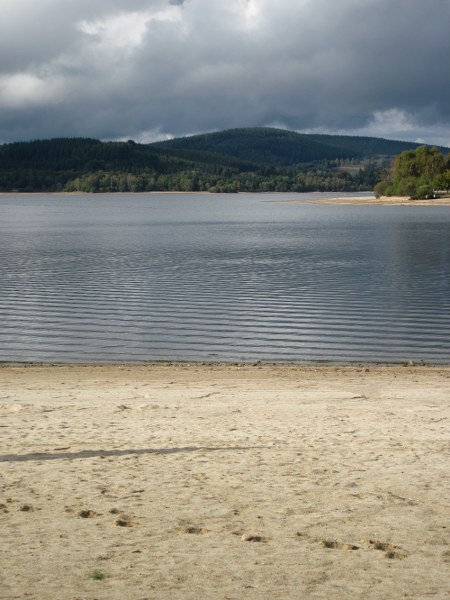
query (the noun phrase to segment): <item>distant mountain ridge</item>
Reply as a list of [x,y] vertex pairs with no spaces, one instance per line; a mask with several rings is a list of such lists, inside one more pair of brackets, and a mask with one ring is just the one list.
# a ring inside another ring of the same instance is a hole
[[200,191],[223,192],[252,191],[352,191],[372,189],[379,178],[381,169],[396,155],[406,150],[417,148],[420,144],[366,137],[305,134],[270,128],[229,129],[227,130],[141,145],[134,142],[105,142],[88,138],[60,138],[0,145],[0,191],[32,192],[37,191],[130,192],[153,191]]
[[[215,153],[253,162],[257,164],[266,164],[284,166],[292,166],[296,164],[321,160],[350,159],[355,158],[359,159],[380,156],[394,156],[406,150],[415,149],[421,145],[420,143],[391,140],[381,138],[340,135],[314,134],[299,133],[275,128],[240,128],[185,137],[151,144],[155,147],[189,151],[198,151]],[[446,148],[439,149],[448,152]]]

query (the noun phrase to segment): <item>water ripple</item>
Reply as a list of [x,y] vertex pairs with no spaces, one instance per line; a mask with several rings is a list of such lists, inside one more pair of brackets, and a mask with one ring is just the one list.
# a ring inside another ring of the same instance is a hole
[[[2,198],[0,204],[6,216],[0,225],[0,321],[0,361],[87,362],[114,362],[162,360],[249,361],[400,361],[408,359],[450,363],[450,210],[409,209],[341,207],[267,203],[257,196],[225,200],[184,197],[170,200],[160,196],[128,200],[124,208],[115,197],[34,199],[33,212],[42,218],[27,223],[30,200]],[[155,206],[155,222],[150,222],[146,207]]]

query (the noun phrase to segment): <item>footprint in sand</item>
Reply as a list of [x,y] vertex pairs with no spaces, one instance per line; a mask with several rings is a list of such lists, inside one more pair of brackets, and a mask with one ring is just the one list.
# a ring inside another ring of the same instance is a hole
[[22,512],[33,512],[37,509],[35,507],[29,504],[22,504],[19,509]]
[[241,538],[242,541],[250,542],[263,543],[268,543],[269,540],[270,539],[262,535],[256,534],[247,533],[242,535]]
[[[368,543],[370,549],[372,549],[384,552],[385,558],[392,559],[405,559],[409,554],[397,546],[375,540],[369,540]],[[333,540],[320,539],[318,541],[321,547],[328,549],[351,550],[358,550],[362,547],[353,544],[343,543]]]
[[97,514],[95,511],[91,510],[87,509],[89,510],[82,510],[78,512],[78,516],[82,518],[93,518],[97,516]]
[[382,542],[375,540],[369,540],[369,544],[371,548],[384,552],[384,556],[389,559],[403,559],[408,556],[407,552],[406,552],[397,546],[387,543]]
[[334,540],[319,540],[320,545],[324,548],[330,549],[351,550],[356,550],[360,549],[360,547],[356,545],[347,543],[344,543],[338,542]]
[[115,525],[119,527],[130,528],[134,527],[137,524],[135,519],[129,515],[125,514],[126,513],[121,513],[115,521]]
[[205,528],[193,526],[184,526],[177,532],[182,535],[186,534],[195,535],[203,535],[209,532],[209,530]]

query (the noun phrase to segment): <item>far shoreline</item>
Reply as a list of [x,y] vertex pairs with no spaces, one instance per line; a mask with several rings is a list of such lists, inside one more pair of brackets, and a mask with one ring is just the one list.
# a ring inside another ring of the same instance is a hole
[[[84,196],[88,197],[113,196],[154,196],[158,195],[197,196],[232,196],[255,195],[267,196],[274,194],[281,196],[286,196],[286,198],[272,199],[268,202],[318,204],[322,205],[385,206],[450,206],[450,196],[433,199],[422,199],[414,200],[405,196],[382,196],[378,198],[374,195],[354,196],[349,195],[337,196],[335,192],[330,192],[328,198],[328,192],[255,192],[235,192],[231,193],[221,192],[195,191],[155,191],[133,192],[101,192],[97,193],[89,192],[29,192],[11,191],[9,192],[0,192],[0,197],[15,196],[61,196],[73,197]],[[288,198],[295,194],[301,194],[311,197],[300,198],[294,197]],[[320,194],[326,197],[315,198]],[[345,195],[349,192],[341,192]],[[354,192],[357,194],[362,192]]]

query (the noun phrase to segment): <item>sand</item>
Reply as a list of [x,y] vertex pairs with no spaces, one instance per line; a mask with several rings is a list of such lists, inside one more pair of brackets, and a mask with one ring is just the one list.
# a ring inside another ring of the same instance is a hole
[[363,196],[359,197],[356,196],[352,197],[339,197],[313,200],[313,203],[322,204],[364,205],[406,206],[450,206],[450,197],[444,197],[433,199],[424,199],[412,200],[411,198],[400,196],[395,196],[387,197],[383,196],[378,198],[374,196]]
[[330,197],[315,198],[313,194],[309,199],[288,198],[289,194],[286,193],[287,198],[272,200],[272,202],[280,202],[307,203],[327,205],[347,205],[370,206],[374,205],[393,206],[450,206],[450,197],[443,197],[429,200],[425,199],[417,200],[413,200],[407,197],[399,196],[384,197],[366,196],[351,196],[347,197],[343,196],[334,197],[331,193]]
[[69,600],[220,599],[351,599],[448,598],[450,591],[449,423],[450,367],[396,366],[347,367],[154,365],[150,366],[76,367],[0,367],[0,598],[5,599]]

